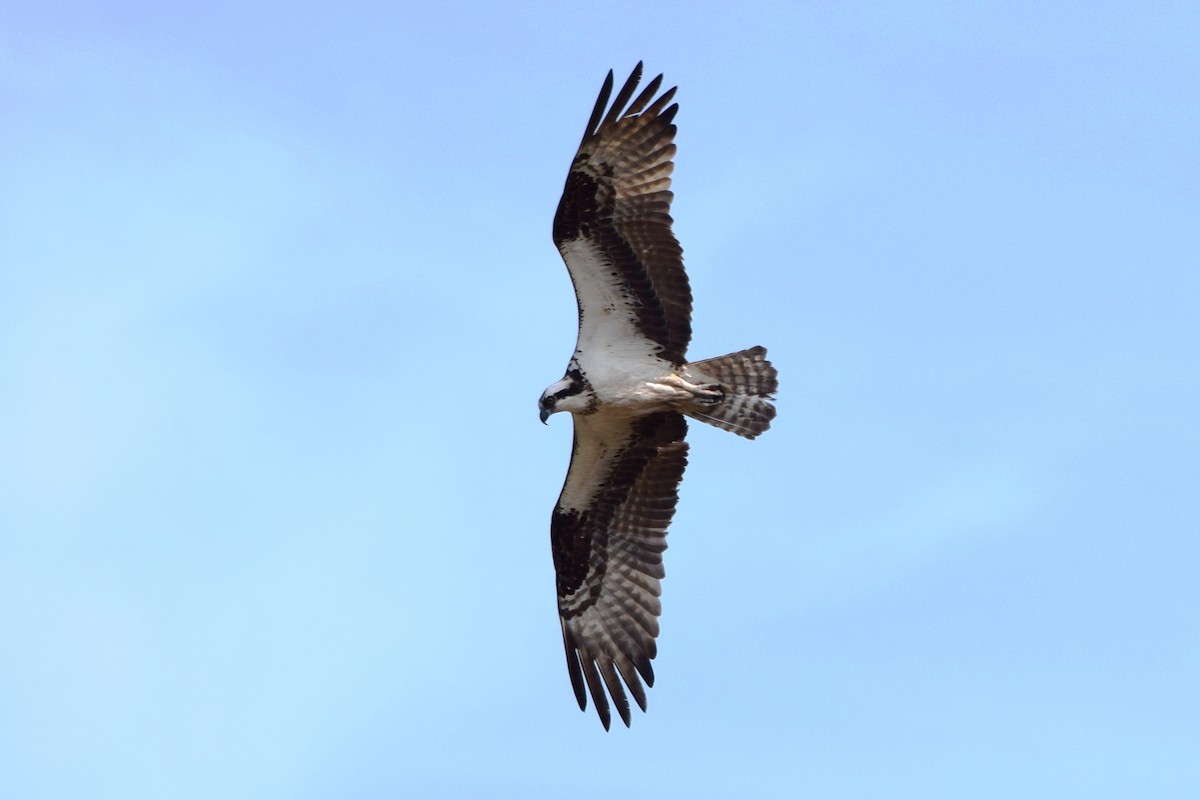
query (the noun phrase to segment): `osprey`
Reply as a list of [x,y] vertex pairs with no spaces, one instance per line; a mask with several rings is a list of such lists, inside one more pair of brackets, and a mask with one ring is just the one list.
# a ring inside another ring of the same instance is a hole
[[553,224],[553,237],[574,283],[579,319],[577,345],[563,378],[546,389],[538,402],[542,422],[560,410],[573,414],[574,436],[570,466],[550,524],[561,626],[571,682],[580,708],[586,710],[588,690],[605,729],[612,722],[606,689],[627,727],[631,711],[623,683],[644,712],[647,700],[641,681],[652,687],[666,532],[675,510],[687,456],[685,415],[752,439],[766,430],[775,414],[776,373],[761,346],[704,361],[687,362],[692,298],[670,212],[676,104],[670,104],[675,87],[657,95],[663,76],[655,77],[631,103],[643,70],[640,62],[608,108],[614,73],[608,73],[571,166]]

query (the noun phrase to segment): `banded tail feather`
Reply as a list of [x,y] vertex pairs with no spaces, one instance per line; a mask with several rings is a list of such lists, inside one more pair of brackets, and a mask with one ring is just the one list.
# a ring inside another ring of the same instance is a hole
[[767,359],[765,347],[757,346],[739,352],[691,363],[685,367],[684,376],[690,383],[718,383],[724,396],[718,403],[708,405],[698,404],[684,411],[687,415],[749,439],[753,439],[768,429],[777,412],[772,402],[778,387],[777,371]]

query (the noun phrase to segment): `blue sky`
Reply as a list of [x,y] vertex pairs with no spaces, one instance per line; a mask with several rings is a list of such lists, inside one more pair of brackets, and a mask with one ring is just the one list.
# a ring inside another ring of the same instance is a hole
[[[0,666],[0,796],[16,798],[755,797],[1195,797],[1200,790],[1200,584],[1200,269],[1200,13],[1194,3],[1106,4],[635,4],[579,5],[212,3],[190,9],[167,4],[12,2],[0,14]],[[674,213],[696,296],[694,358],[764,343],[782,373],[778,421],[755,443],[697,425],[666,562],[663,626],[649,713],[610,733],[574,706],[556,621],[547,525],[570,451],[569,420],[538,424],[535,399],[562,371],[574,341],[574,298],[548,231],[564,175],[606,70],[624,77],[639,59],[681,88]]]

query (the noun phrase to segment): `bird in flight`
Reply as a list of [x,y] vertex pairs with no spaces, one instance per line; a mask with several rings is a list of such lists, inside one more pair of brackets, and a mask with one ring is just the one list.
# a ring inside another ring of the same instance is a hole
[[663,76],[656,77],[634,98],[643,70],[640,62],[609,106],[614,74],[608,73],[567,176],[553,224],[553,239],[567,266],[576,294],[579,324],[576,347],[563,378],[549,386],[538,400],[541,421],[560,410],[573,414],[574,437],[568,473],[550,523],[560,619],[570,678],[580,709],[586,709],[588,691],[605,729],[612,723],[608,695],[625,725],[630,726],[630,707],[625,687],[643,711],[647,708],[644,685],[652,687],[666,534],[678,500],[678,489],[687,461],[686,416],[752,439],[766,430],[775,414],[776,373],[762,346],[692,363],[685,356],[690,339],[692,296],[670,214],[676,105],[671,103],[676,88],[659,93]]

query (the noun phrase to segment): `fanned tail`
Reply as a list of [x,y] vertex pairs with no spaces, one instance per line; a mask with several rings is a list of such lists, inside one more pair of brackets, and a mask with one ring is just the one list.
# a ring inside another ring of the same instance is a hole
[[716,402],[705,403],[703,397],[683,412],[687,415],[752,440],[768,429],[777,412],[772,402],[778,386],[777,372],[766,357],[766,349],[760,346],[722,356],[690,363],[685,367],[683,375],[689,382],[700,385],[718,384],[723,396]]

